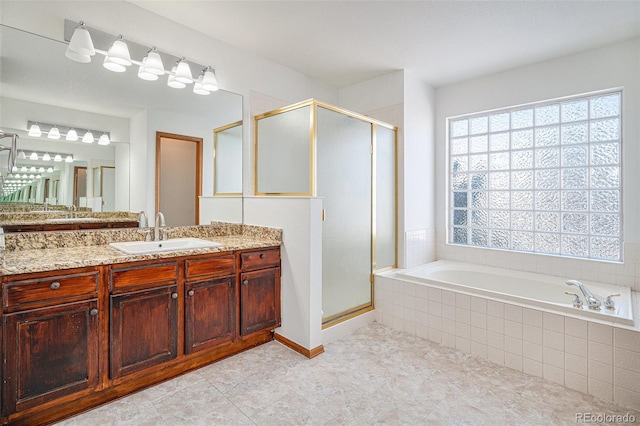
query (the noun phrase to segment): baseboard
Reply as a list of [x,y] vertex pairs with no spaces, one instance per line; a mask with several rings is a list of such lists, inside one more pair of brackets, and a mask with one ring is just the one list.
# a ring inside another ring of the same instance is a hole
[[279,342],[293,350],[297,352],[310,359],[323,353],[324,349],[323,345],[318,346],[310,350],[305,348],[298,344],[277,333],[274,333],[274,339]]

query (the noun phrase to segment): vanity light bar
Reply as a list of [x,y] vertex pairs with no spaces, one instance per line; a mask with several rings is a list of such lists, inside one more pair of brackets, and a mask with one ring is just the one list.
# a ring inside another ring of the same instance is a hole
[[[193,93],[201,95],[208,95],[212,92],[219,90],[219,87],[215,71],[211,66],[204,66],[193,63],[189,64],[184,57],[177,58],[161,52],[154,46],[150,48],[125,40],[122,35],[114,36],[86,26],[82,20],[78,23],[65,18],[64,39],[69,42],[65,54],[67,58],[80,63],[90,63],[96,52],[105,57],[103,61],[103,67],[114,72],[124,72],[132,65],[138,65],[137,74],[139,78],[149,81],[158,80],[160,76],[167,75],[167,86],[178,89],[185,88],[188,84],[193,84]],[[202,70],[195,78],[191,72],[191,67]],[[164,63],[174,64],[170,71],[165,69]],[[132,56],[142,57],[141,61],[133,60]]]
[[[96,141],[101,145],[109,145],[111,140],[110,132],[61,125],[51,124],[29,120],[27,126],[29,136],[34,137],[46,137],[50,139],[59,139],[63,138],[68,141],[76,141],[80,140],[85,143],[92,143]],[[98,139],[93,136],[98,134]]]

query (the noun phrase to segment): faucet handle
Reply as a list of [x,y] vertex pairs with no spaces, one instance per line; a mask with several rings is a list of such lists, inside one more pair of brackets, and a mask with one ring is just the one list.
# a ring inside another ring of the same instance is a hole
[[573,305],[574,307],[578,308],[582,308],[583,304],[583,303],[578,294],[569,291],[565,291],[565,294],[574,296]]
[[614,293],[608,295],[605,300],[604,303],[605,308],[610,309],[615,309],[615,303],[612,297],[619,297],[620,295],[620,293]]

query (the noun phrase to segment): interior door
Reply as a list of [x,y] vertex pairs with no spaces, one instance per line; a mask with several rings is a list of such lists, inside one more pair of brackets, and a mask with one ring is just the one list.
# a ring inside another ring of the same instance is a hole
[[202,192],[202,175],[201,171],[202,159],[202,149],[203,139],[181,135],[156,132],[156,212],[160,211],[164,214],[168,226],[182,226],[197,225],[199,216],[199,197]]

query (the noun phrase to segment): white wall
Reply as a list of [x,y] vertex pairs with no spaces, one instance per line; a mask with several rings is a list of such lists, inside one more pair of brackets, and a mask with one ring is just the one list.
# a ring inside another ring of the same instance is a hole
[[[435,216],[437,227],[438,257],[442,258],[494,264],[519,269],[549,273],[556,275],[586,278],[632,286],[640,290],[640,268],[636,268],[640,251],[640,222],[638,213],[640,206],[640,169],[637,165],[640,161],[640,91],[640,39],[628,41],[552,60],[443,87],[436,89],[436,179]],[[446,191],[446,117],[482,111],[616,87],[623,87],[623,176],[624,254],[624,264],[557,258],[547,256],[517,253],[445,245],[446,229],[446,213],[445,209]]]

